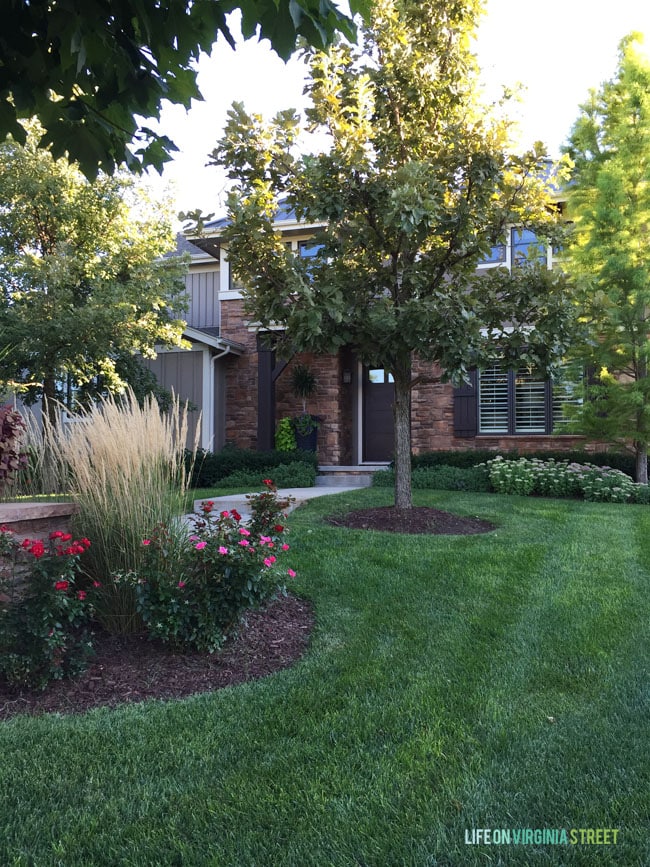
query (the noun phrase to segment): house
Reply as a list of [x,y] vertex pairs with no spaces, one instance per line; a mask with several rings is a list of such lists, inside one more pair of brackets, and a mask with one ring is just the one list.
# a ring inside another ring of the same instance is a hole
[[[245,312],[240,287],[231,279],[226,248],[219,240],[224,221],[209,222],[200,238],[180,238],[179,252],[190,251],[191,265],[187,280],[188,306],[186,335],[192,349],[161,351],[156,360],[147,362],[164,387],[171,388],[203,410],[201,447],[217,451],[226,443],[253,449],[273,449],[275,424],[283,417],[299,415],[303,405],[292,393],[290,371],[297,360],[308,365],[316,376],[317,388],[306,409],[323,420],[318,435],[318,453],[321,466],[359,466],[385,463],[393,459],[392,378],[386,370],[364,367],[349,347],[332,356],[299,355],[287,363],[277,359]],[[412,392],[412,445],[414,453],[471,448],[526,451],[569,449],[583,446],[583,438],[563,433],[565,401],[575,400],[570,385],[556,386],[528,369],[511,371],[495,366],[487,370],[473,371],[470,383],[459,388],[437,381],[419,385]],[[531,232],[512,229],[505,243],[496,245],[480,268],[511,267],[537,243]],[[286,241],[299,256],[313,255],[315,226],[302,225],[289,210],[280,208],[276,222]],[[439,374],[431,365],[418,364],[416,373]],[[543,250],[539,253],[551,268],[552,252]]]

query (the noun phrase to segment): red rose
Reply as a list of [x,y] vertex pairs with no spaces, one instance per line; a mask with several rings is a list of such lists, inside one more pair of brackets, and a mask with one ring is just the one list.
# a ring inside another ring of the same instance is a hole
[[241,516],[239,512],[235,509],[234,508],[231,512],[232,516],[236,521],[240,521],[241,520]]
[[69,582],[67,581],[58,581],[55,585],[55,590],[59,591],[63,591],[67,590],[69,586]]
[[30,551],[34,557],[39,558],[44,555],[45,551],[44,544],[40,541],[35,541],[32,545]]
[[268,487],[274,486],[273,485],[273,481],[270,479],[265,479],[264,481],[263,479],[263,484]]
[[72,535],[69,533],[65,534],[61,534],[60,538],[63,543],[72,539]]
[[279,533],[280,531],[281,533],[284,529],[284,526],[279,524],[278,524],[274,526],[274,530]]
[[80,589],[77,593],[77,598],[82,601],[86,598],[86,592]]

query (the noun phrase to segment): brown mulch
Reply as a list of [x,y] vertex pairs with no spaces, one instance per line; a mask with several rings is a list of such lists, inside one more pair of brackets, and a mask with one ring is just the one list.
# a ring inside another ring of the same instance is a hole
[[101,706],[114,707],[124,703],[155,699],[174,699],[214,690],[262,677],[289,666],[304,654],[309,642],[314,620],[310,603],[290,594],[272,601],[262,610],[248,613],[238,635],[228,640],[218,653],[173,653],[160,643],[149,640],[145,635],[111,636],[104,633],[96,633],[94,642],[95,654],[88,669],[77,678],[54,682],[43,691],[12,691],[0,682],[0,720],[6,720],[18,714],[38,715],[51,712],[64,714],[79,713]]
[[326,519],[331,525],[355,529],[372,530],[410,534],[427,534],[468,535],[489,532],[497,528],[491,522],[474,517],[465,517],[428,507],[414,507],[410,509],[398,509],[394,507],[377,507],[367,509],[352,511],[341,516],[331,516]]
[[[308,646],[314,622],[311,606],[307,601],[290,594],[272,601],[263,610],[248,613],[238,635],[228,640],[219,653],[174,653],[159,642],[149,640],[145,634],[113,636],[97,631],[94,640],[95,654],[88,669],[77,678],[54,682],[43,691],[15,691],[0,682],[0,722],[20,714],[39,715],[52,712],[61,714],[82,713],[96,707],[115,707],[125,703],[156,699],[168,700],[206,692],[260,678],[291,665],[304,654]],[[393,507],[380,507],[353,511],[341,516],[330,516],[326,521],[337,527],[411,534],[443,534],[466,535],[489,532],[497,528],[491,522],[474,517],[465,517],[428,507],[399,510]]]

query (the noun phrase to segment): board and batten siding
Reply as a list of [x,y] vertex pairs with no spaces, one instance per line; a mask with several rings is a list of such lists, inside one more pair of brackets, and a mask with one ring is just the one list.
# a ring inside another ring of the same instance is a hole
[[219,281],[219,270],[194,270],[186,276],[186,295],[188,303],[188,309],[181,314],[189,326],[196,328],[220,328]]
[[203,388],[204,352],[200,350],[182,350],[178,351],[160,351],[155,359],[142,359],[143,364],[153,372],[161,386],[179,396],[182,402],[189,401],[191,409],[188,414],[188,445],[193,443],[203,404]]

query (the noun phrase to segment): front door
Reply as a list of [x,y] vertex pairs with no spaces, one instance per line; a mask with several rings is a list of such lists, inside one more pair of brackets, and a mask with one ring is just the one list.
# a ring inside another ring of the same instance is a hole
[[394,381],[392,375],[382,368],[367,368],[363,367],[363,424],[362,428],[363,452],[363,461],[370,462],[380,462],[389,461],[393,459],[394,443],[393,406],[394,398]]

